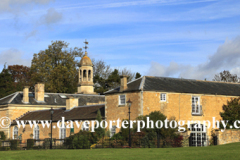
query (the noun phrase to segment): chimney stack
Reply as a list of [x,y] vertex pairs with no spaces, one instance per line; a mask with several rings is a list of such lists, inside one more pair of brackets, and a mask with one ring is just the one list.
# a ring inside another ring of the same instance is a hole
[[121,77],[120,75],[121,81],[120,92],[121,92],[127,89],[128,88],[127,85],[127,77],[129,76],[123,75]]
[[22,102],[25,103],[29,103],[29,88],[31,87],[27,86],[24,86],[23,93],[23,98]]
[[73,96],[69,97],[70,98],[66,99],[66,110],[69,110],[73,108],[74,107],[75,107],[79,106],[78,99],[79,98],[71,97]]
[[40,102],[44,102],[44,84],[42,83],[39,83],[35,84],[35,97],[36,101]]

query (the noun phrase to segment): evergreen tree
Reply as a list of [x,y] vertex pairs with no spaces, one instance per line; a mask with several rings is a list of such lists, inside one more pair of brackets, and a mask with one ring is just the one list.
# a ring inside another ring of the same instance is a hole
[[135,79],[137,79],[141,77],[141,75],[138,71],[135,76]]
[[101,127],[100,128],[100,124],[102,120],[102,118],[100,110],[98,110],[96,119],[99,123],[99,127],[95,129],[95,133],[97,134],[98,138],[102,138],[105,134],[105,129]]
[[[222,106],[223,112],[220,113],[221,116],[223,120],[228,120],[228,123],[226,128],[230,128],[231,125],[233,129],[234,127],[235,129],[234,124],[234,123],[236,120],[240,120],[240,96],[239,98],[235,98],[230,101],[227,101],[227,104]],[[222,127],[221,125],[220,127]]]
[[0,98],[4,97],[17,91],[15,90],[17,89],[15,89],[13,80],[11,75],[8,70],[8,68],[7,70],[5,65],[1,73],[0,74]]

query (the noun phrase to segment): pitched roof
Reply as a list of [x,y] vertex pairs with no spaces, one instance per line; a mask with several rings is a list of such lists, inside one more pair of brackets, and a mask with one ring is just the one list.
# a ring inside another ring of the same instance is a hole
[[[131,82],[127,83],[128,89],[122,92],[137,91],[151,91],[168,92],[187,93],[204,94],[219,95],[240,96],[240,83],[233,83],[210,81],[206,81],[190,79],[175,78],[161,77],[157,77],[145,76]],[[107,94],[119,93],[119,87],[104,93]]]
[[23,96],[23,92],[16,92],[12,94],[2,98],[1,100],[0,98],[0,105],[9,104],[15,104],[34,105],[52,105],[65,106],[66,104],[66,98],[70,96],[73,96],[79,99],[79,106],[82,106],[87,104],[88,103],[97,103],[101,101],[105,101],[105,96],[103,95],[97,95],[75,94],[57,93],[45,93],[45,95],[44,99],[45,103],[40,103],[36,101],[34,97],[34,93],[29,92],[29,103],[26,104],[22,102]]
[[[98,104],[100,105],[95,105],[83,106],[75,107],[70,110],[65,110],[65,108],[58,109],[54,109],[53,117],[53,121],[58,121],[62,119],[62,117],[65,117],[65,120],[91,120],[96,119],[98,109],[99,111],[100,109],[101,115],[104,119],[105,115],[105,105],[103,104]],[[35,111],[30,111],[21,116],[22,117],[17,118],[17,120],[49,120],[51,119],[51,115],[50,110],[39,110]],[[16,121],[15,121],[11,124],[16,124]]]

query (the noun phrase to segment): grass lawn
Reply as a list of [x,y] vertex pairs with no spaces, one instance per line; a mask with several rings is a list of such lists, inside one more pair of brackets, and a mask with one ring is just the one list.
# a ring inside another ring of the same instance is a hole
[[15,151],[0,151],[0,160],[11,160],[15,159],[20,160],[42,160],[47,159],[51,160],[70,159],[89,159],[93,160],[98,159],[113,159],[111,160],[119,159],[123,160],[124,159],[135,159],[139,160],[141,159],[145,160],[152,159],[165,159],[169,160],[170,159],[185,160],[187,159],[202,160],[228,159],[226,160],[240,159],[240,143],[234,143],[218,146],[201,147],[167,148],[139,148],[127,149],[129,148],[121,149],[94,149],[72,150],[59,150],[61,149],[53,150],[37,150]]

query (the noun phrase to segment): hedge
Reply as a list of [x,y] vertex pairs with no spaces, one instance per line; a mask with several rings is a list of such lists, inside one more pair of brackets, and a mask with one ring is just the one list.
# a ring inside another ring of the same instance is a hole
[[10,140],[10,144],[12,144],[10,146],[11,150],[18,150],[19,148],[19,142],[21,141],[17,140]]

